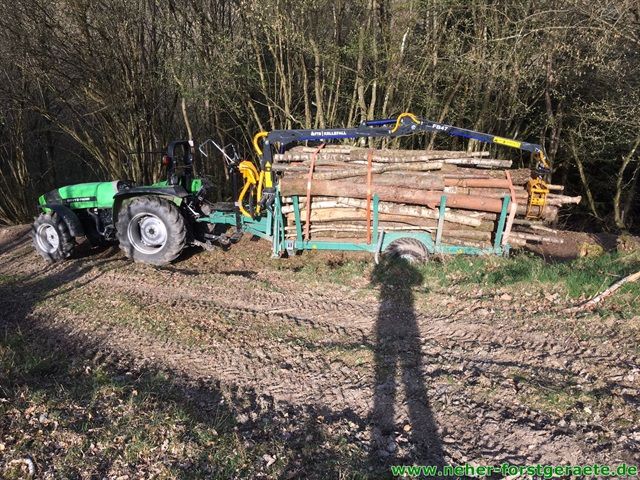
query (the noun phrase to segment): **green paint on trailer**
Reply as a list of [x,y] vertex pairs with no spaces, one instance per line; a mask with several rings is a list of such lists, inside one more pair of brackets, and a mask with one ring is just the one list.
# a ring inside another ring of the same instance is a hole
[[[467,246],[448,245],[441,242],[441,237],[444,226],[446,203],[446,194],[441,199],[439,221],[436,233],[437,242],[434,242],[430,233],[417,227],[411,231],[397,231],[386,232],[379,227],[379,197],[374,194],[372,208],[372,243],[360,242],[347,242],[338,240],[316,241],[312,240],[306,241],[303,237],[302,220],[300,205],[298,196],[292,196],[295,230],[295,239],[286,239],[284,229],[285,225],[280,196],[276,198],[273,212],[267,211],[265,215],[255,219],[241,217],[242,229],[248,233],[273,241],[273,254],[278,255],[286,250],[300,251],[305,250],[329,250],[369,252],[375,254],[385,250],[393,241],[404,238],[412,238],[421,242],[431,254],[439,254],[456,255],[460,254],[473,255],[508,255],[510,251],[510,244],[500,245],[506,220],[510,197],[504,197],[493,247],[482,248]],[[196,221],[216,224],[235,225],[236,221],[235,213],[217,211]]]

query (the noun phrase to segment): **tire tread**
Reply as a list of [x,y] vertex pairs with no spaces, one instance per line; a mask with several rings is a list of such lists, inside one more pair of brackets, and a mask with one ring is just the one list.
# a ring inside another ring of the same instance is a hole
[[[141,196],[133,199],[123,204],[119,213],[116,228],[120,248],[128,258],[140,263],[147,263],[155,265],[164,265],[173,261],[180,255],[186,244],[186,235],[187,231],[185,219],[175,205],[166,199],[155,196]],[[167,242],[160,252],[149,255],[143,254],[135,249],[128,238],[127,231],[130,221],[138,210],[153,213],[161,218],[166,224],[168,236]]]

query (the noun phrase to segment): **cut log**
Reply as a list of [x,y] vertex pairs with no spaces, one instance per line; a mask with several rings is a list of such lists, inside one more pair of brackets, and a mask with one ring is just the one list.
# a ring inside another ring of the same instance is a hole
[[[371,161],[375,164],[398,164],[409,165],[413,163],[441,163],[453,165],[457,165],[472,166],[486,168],[509,168],[513,163],[509,160],[487,159],[476,157],[461,157],[453,158],[431,157],[427,155],[408,157],[384,156],[374,155]],[[326,153],[324,154],[319,154],[315,162],[319,165],[334,164],[343,162],[356,164],[367,162],[366,158],[357,158],[340,154]],[[310,162],[313,154],[303,153],[287,153],[274,155],[274,163],[287,162]]]
[[[373,166],[372,173],[399,172],[427,172],[441,169],[444,164],[440,161],[426,163],[422,162],[407,164],[378,164]],[[318,160],[317,166],[321,169],[325,166],[333,165],[334,170],[321,173],[333,174],[335,175],[327,175],[325,179],[331,179],[346,178],[366,175],[367,169],[364,164],[356,163],[349,165],[342,163],[337,164],[325,162]],[[286,171],[305,172],[309,172],[309,165],[298,164],[286,165],[276,164],[271,168],[275,171],[288,172]]]
[[[316,209],[312,208],[310,219],[312,223],[316,222],[337,221],[353,221],[351,222],[364,221],[366,218],[366,210],[364,209],[349,207],[338,207],[334,208]],[[431,222],[434,227],[437,221],[431,219],[426,219],[413,216],[405,216],[392,214],[380,213],[378,217],[380,221],[396,222],[414,225],[426,225],[426,222]],[[287,218],[293,218],[293,214],[289,212]],[[305,212],[305,209],[300,212]]]
[[279,174],[280,190],[283,195],[283,212],[286,216],[288,238],[295,234],[295,224],[290,195],[297,195],[303,218],[307,216],[306,203],[308,175],[312,157],[315,164],[310,190],[311,207],[308,226],[316,240],[319,235],[338,238],[358,236],[360,242],[364,240],[371,224],[367,217],[367,208],[372,208],[372,203],[364,200],[373,193],[378,195],[379,227],[390,231],[394,229],[435,232],[438,226],[439,204],[443,193],[448,197],[443,227],[443,241],[453,244],[472,246],[490,246],[505,196],[512,197],[517,203],[510,236],[508,242],[515,247],[526,247],[528,242],[557,243],[557,231],[544,225],[557,220],[559,208],[566,204],[579,202],[581,198],[561,194],[564,186],[550,184],[546,204],[542,213],[542,219],[534,221],[526,218],[528,199],[526,184],[531,179],[531,171],[525,168],[509,170],[513,185],[507,180],[504,169],[511,165],[511,161],[488,158],[488,152],[387,150],[375,150],[347,145],[327,145],[315,155],[317,148],[300,146],[275,156],[274,170]]
[[[375,167],[372,170],[372,183],[376,185],[384,185],[422,189],[429,190],[444,190],[444,182],[442,177],[434,175],[417,177],[410,175],[390,174],[380,175],[387,169]],[[344,170],[332,172],[326,172],[314,173],[313,180],[335,180],[353,177],[367,176],[367,170],[356,169],[358,170]],[[291,180],[301,179],[299,175],[292,175],[287,178]],[[364,178],[357,181],[364,182]]]
[[[481,158],[490,156],[488,151],[477,152],[455,151],[439,150],[425,150],[373,149],[373,160],[381,159],[385,163],[398,161],[405,162],[428,161],[442,159],[467,158]],[[346,146],[332,146],[328,145],[318,152],[318,158],[336,158],[340,157],[343,161],[367,161],[370,149],[366,148],[358,148]],[[291,149],[284,153],[274,157],[274,161],[291,161],[291,159],[310,159],[317,149],[313,147],[298,146]]]
[[[381,200],[398,203],[406,203],[434,207],[439,205],[442,194],[438,192],[412,189],[398,189],[386,186],[375,186],[374,191]],[[367,186],[351,182],[325,181],[312,181],[310,194],[337,197],[343,197],[347,195],[354,198],[367,198]],[[476,196],[451,194],[447,196],[447,203],[450,207],[468,210],[476,210],[490,212],[500,212],[502,208],[502,200],[486,198]],[[306,180],[284,178],[281,182],[281,192],[286,196],[307,194],[307,184]]]
[[513,223],[516,225],[520,225],[525,226],[531,229],[538,230],[553,234],[559,234],[558,230],[553,229],[545,226],[541,223],[537,221],[533,221],[524,219],[520,219],[516,218]]
[[[374,157],[385,158],[393,158],[404,159],[401,161],[414,161],[418,158],[431,160],[436,159],[471,158],[478,158],[487,157],[491,154],[487,151],[477,152],[455,151],[447,150],[412,150],[390,149],[384,150],[374,150]],[[349,155],[352,160],[366,160],[368,156],[370,149],[364,148],[355,148],[350,151]]]
[[[360,209],[340,208],[334,209],[324,209],[312,210],[311,215],[311,226],[317,226],[328,223],[340,223],[352,225],[367,225],[365,210]],[[438,221],[434,219],[421,218],[409,216],[393,215],[380,213],[378,218],[379,220],[379,227],[383,227],[388,224],[399,224],[412,225],[425,228],[436,229],[438,225]],[[494,222],[485,222],[478,227],[471,227],[445,221],[443,225],[443,230],[455,234],[462,231],[477,232],[483,235],[493,232],[495,228]],[[290,213],[286,215],[287,224],[291,225],[295,224],[294,214]],[[304,217],[300,223],[305,224]]]
[[[380,213],[408,216],[429,219],[439,219],[439,211],[425,207],[413,205],[409,205],[385,202],[380,202],[378,207]],[[312,210],[326,208],[333,208],[338,206],[351,207],[366,209],[367,205],[366,200],[352,198],[338,197],[330,200],[322,197],[316,197],[312,203]],[[460,212],[447,209],[445,213],[445,221],[462,225],[477,227],[482,224],[482,220],[464,214]],[[293,212],[293,205],[288,205],[291,200],[285,196],[284,201],[286,204],[283,208],[283,213],[287,214]],[[300,203],[301,209],[304,209],[305,199],[301,199]]]
[[[367,228],[365,225],[360,226],[354,225],[330,224],[323,224],[311,227],[309,231],[310,233],[335,231],[348,232],[366,232]],[[384,230],[387,231],[427,231],[427,229],[411,225],[400,225],[394,226],[386,226]],[[285,226],[285,232],[295,230],[295,226]]]
[[445,186],[450,187],[469,187],[492,188],[496,188],[509,189],[511,185],[509,181],[505,180],[490,178],[483,179],[477,178],[471,178],[467,179],[461,178],[445,178],[444,181]]
[[[495,188],[471,188],[455,186],[447,186],[443,189],[445,193],[451,193],[467,195],[472,195],[485,196],[491,198],[503,198],[506,196],[510,196],[510,192],[508,190]],[[546,205],[561,206],[567,204],[579,204],[581,200],[581,196],[574,197],[563,195],[548,193],[546,201]],[[528,194],[524,189],[524,187],[514,187],[516,194],[516,200],[519,202],[527,203],[528,199]]]
[[[421,206],[401,204],[385,202],[379,202],[379,212],[384,213],[435,219],[439,219],[439,211],[427,208]],[[482,221],[460,213],[447,210],[445,213],[445,221],[471,226],[480,226]],[[339,204],[346,206],[351,206],[361,208],[366,208],[366,201],[362,199],[338,197]]]
[[510,168],[512,164],[511,160],[488,159],[464,158],[455,158],[453,159],[445,159],[441,161],[446,164],[458,165],[473,166],[483,168],[498,168],[502,169],[506,168]]
[[[322,223],[311,226],[310,233],[327,232],[366,232],[367,228],[366,225],[357,225],[355,224],[347,225],[340,223]],[[448,239],[483,241],[491,242],[491,236],[490,232],[479,232],[468,230],[467,231],[443,232],[443,238]],[[422,227],[411,225],[405,225],[389,223],[381,226],[381,229],[387,232],[392,231],[425,231],[431,233],[435,233],[435,227]],[[289,233],[295,231],[295,226],[285,226],[285,232]]]
[[510,234],[510,238],[516,238],[529,241],[533,241],[543,243],[549,243],[560,244],[564,243],[563,238],[544,236],[538,235],[520,232],[515,232],[513,230]]

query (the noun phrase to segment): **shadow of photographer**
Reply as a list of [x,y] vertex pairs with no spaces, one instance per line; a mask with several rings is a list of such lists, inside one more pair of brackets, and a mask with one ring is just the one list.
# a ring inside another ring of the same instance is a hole
[[[372,273],[371,284],[379,287],[379,308],[376,324],[374,401],[371,416],[372,432],[370,450],[371,461],[390,460],[399,457],[396,438],[405,431],[413,450],[405,460],[422,464],[444,466],[442,446],[429,401],[424,381],[420,335],[415,310],[413,288],[422,284],[423,276],[417,268],[406,260],[388,255],[383,257]],[[399,402],[398,391],[402,384],[409,423],[398,424]]]

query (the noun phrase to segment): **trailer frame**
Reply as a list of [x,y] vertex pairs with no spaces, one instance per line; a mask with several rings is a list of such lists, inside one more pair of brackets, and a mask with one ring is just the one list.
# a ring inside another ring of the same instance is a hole
[[[510,245],[503,241],[507,228],[507,218],[511,199],[508,195],[504,197],[491,247],[483,248],[471,246],[463,246],[446,244],[442,240],[446,215],[447,194],[442,194],[438,212],[438,220],[434,239],[431,233],[425,229],[419,229],[396,232],[392,231],[386,232],[379,225],[379,197],[375,193],[372,198],[372,234],[370,243],[365,240],[361,242],[304,239],[299,195],[291,197],[294,215],[295,239],[286,239],[285,217],[282,211],[282,197],[277,186],[272,208],[267,209],[263,215],[255,219],[244,216],[241,219],[241,231],[272,242],[272,257],[277,258],[311,250],[366,252],[373,254],[376,261],[392,242],[404,238],[412,238],[421,242],[430,254],[455,255],[461,254],[470,255],[490,255],[507,256],[510,251]],[[221,211],[214,211],[210,215],[200,218],[198,222],[236,226],[237,218],[235,212]]]

